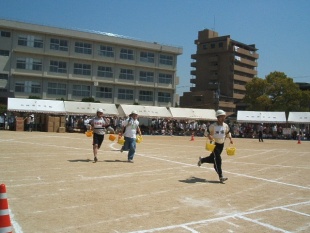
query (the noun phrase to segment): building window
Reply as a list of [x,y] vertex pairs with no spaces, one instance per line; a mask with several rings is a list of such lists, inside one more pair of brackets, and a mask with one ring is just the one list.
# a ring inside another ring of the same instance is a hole
[[213,43],[211,43],[211,49],[214,49],[215,48],[215,44]]
[[141,90],[140,92],[139,90],[139,101],[153,101],[153,92],[151,91],[145,91]]
[[121,49],[120,56],[121,59],[134,60],[134,51],[130,49]]
[[68,41],[66,40],[51,38],[50,41],[50,49],[53,50],[68,51]]
[[77,53],[88,54],[92,54],[92,45],[88,43],[80,42],[75,42],[75,52]]
[[100,45],[99,55],[101,56],[110,57],[114,57],[114,51],[113,47],[110,46]]
[[18,45],[30,47],[39,48],[43,48],[43,41],[41,37],[38,37],[30,35],[22,35],[18,36]]
[[223,42],[219,42],[219,48],[223,48]]
[[133,90],[127,89],[118,89],[118,99],[129,100],[133,100]]
[[154,82],[154,73],[152,72],[140,71],[139,80],[139,81],[146,82]]
[[74,74],[81,75],[87,75],[87,76],[91,75],[91,65],[85,64],[74,63]]
[[112,88],[106,87],[96,87],[96,97],[101,98],[105,98],[112,99]]
[[0,73],[0,80],[8,80],[8,74],[6,74]]
[[67,73],[67,71],[66,62],[56,61],[50,61],[50,72],[61,73]]
[[111,78],[113,77],[113,72],[111,67],[109,67],[99,66],[98,68],[97,75],[98,77],[102,77]]
[[129,69],[121,69],[119,76],[119,79],[134,80],[133,70]]
[[6,87],[8,86],[8,74],[6,74],[0,73],[0,91],[7,91]]
[[0,56],[9,56],[10,52],[7,50],[0,50]]
[[154,63],[154,57],[155,57],[154,53],[148,52],[140,52],[140,61],[144,62],[153,63]]
[[53,95],[64,95],[62,96],[66,95],[67,90],[66,92],[67,87],[66,84],[60,83],[51,83],[49,82],[48,84],[47,93]]
[[167,103],[171,102],[171,95],[170,93],[162,92],[158,92],[158,102],[162,102]]
[[89,97],[90,95],[90,86],[82,85],[73,85],[72,94],[73,96],[82,97]]
[[17,61],[16,68],[20,69],[33,70],[41,71],[42,69],[42,61],[41,59],[25,58],[17,58]]
[[208,47],[207,44],[203,44],[202,46],[205,51]]
[[165,55],[161,54],[160,55],[159,63],[161,64],[168,65],[172,65],[173,63],[173,56],[169,55]]
[[7,31],[1,31],[0,36],[3,37],[11,37],[11,33]]
[[17,81],[15,84],[15,92],[31,93],[35,94],[40,93],[41,86],[39,82],[33,81]]
[[158,82],[161,83],[168,84],[172,84],[172,75],[168,74],[161,74],[160,72]]

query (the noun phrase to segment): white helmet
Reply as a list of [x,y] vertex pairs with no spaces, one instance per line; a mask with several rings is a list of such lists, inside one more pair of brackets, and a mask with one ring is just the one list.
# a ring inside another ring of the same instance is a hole
[[223,115],[226,115],[226,112],[222,110],[217,110],[216,113],[216,117]]
[[99,108],[97,110],[97,114],[98,112],[103,113],[104,112],[103,109]]
[[137,115],[138,114],[136,110],[132,111],[131,114],[133,114]]

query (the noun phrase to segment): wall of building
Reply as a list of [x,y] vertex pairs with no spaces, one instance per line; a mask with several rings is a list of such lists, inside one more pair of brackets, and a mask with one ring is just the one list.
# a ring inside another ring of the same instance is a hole
[[[179,81],[176,75],[177,61],[177,56],[182,54],[182,48],[170,46],[107,35],[42,26],[19,22],[0,20],[0,29],[1,35],[10,34],[10,36],[0,36],[0,80],[5,80],[1,77],[8,76],[7,86],[0,88],[14,93],[15,97],[26,98],[30,96],[37,96],[44,99],[59,99],[79,101],[83,98],[91,97],[101,102],[120,104],[131,104],[136,103],[157,106],[174,106],[177,100],[176,87]],[[113,48],[114,56],[103,56],[102,46]],[[108,74],[103,77],[99,76],[100,69],[109,69],[101,72]],[[143,74],[153,74],[153,80],[149,79]],[[9,52],[8,56],[1,54],[1,52],[5,53]],[[125,99],[119,98],[125,95]]]
[[[257,64],[256,60],[258,57],[256,50],[255,45],[247,45],[233,40],[228,36],[218,36],[218,33],[208,29],[198,32],[198,38],[195,42],[197,49],[196,54],[191,55],[195,61],[190,64],[193,68],[191,74],[195,77],[190,80],[195,86],[191,87],[190,92],[183,93],[183,96],[180,97],[180,107],[186,107],[199,105],[208,107],[219,108],[223,109],[229,113],[234,113],[238,108],[238,104],[245,94],[245,84],[258,74],[256,70]],[[203,98],[204,102],[203,103],[196,97],[201,94],[208,98]]]

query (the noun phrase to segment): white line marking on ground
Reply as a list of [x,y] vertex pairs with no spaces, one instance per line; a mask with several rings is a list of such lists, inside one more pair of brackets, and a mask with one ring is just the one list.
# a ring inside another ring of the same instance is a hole
[[[260,180],[261,180],[273,183],[295,187],[303,189],[307,189],[310,190],[310,187],[308,187],[292,184],[281,182],[274,180],[267,179],[253,176],[238,173],[226,171],[224,172],[238,176]],[[150,156],[137,153],[135,154],[140,156],[154,159],[159,160],[161,160],[167,162],[179,164],[186,166],[193,166],[197,167],[197,165],[189,164],[181,162],[165,159],[157,157]],[[110,143],[110,148],[115,149],[113,146],[114,146],[114,143],[112,143],[111,145]],[[202,168],[204,167],[199,167]],[[206,168],[209,169],[211,168]]]
[[307,216],[305,217],[310,217],[310,215],[308,214],[297,211],[283,207],[282,209],[281,207],[281,209],[292,212],[297,214]]
[[15,221],[14,215],[11,210],[10,208],[9,210],[9,214],[12,226],[14,229],[14,233],[23,233],[21,226],[20,226],[16,220]]
[[259,221],[255,220],[242,216],[237,216],[241,219],[254,223],[261,226],[265,227],[274,231],[278,231],[286,233],[290,233],[290,232],[277,227],[273,226],[269,224],[263,223]]
[[163,227],[156,228],[143,230],[128,232],[131,233],[148,233],[179,228],[185,226],[187,226],[203,224],[210,222],[214,222],[221,221],[231,218],[238,218],[253,222],[260,225],[270,229],[273,230],[277,230],[282,232],[289,233],[289,232],[279,228],[274,227],[274,226],[256,221],[246,217],[243,216],[245,215],[254,214],[269,211],[286,208],[289,207],[301,205],[310,204],[310,201],[306,201],[308,202],[303,202],[291,204],[290,205],[280,206],[262,209],[260,210],[245,212],[236,214],[232,214],[227,216],[220,217],[208,219],[197,221],[190,222],[176,225],[172,225]]
[[182,225],[181,227],[188,230],[193,233],[199,233],[199,232],[193,229],[186,226],[187,225]]

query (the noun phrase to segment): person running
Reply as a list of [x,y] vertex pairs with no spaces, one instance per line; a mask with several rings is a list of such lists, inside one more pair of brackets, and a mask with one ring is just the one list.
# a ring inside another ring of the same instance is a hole
[[105,126],[106,127],[110,125],[110,122],[108,118],[104,118],[103,115],[104,115],[103,110],[99,108],[96,113],[96,117],[89,121],[92,131],[93,129],[93,146],[94,162],[96,163],[98,160],[97,156],[98,150],[99,150],[104,139],[105,130]]
[[259,135],[258,133],[259,137],[258,135],[259,141],[259,142],[263,142],[263,124],[261,123],[258,127],[258,131]]
[[214,123],[209,126],[208,130],[205,131],[205,136],[211,141],[215,141],[215,148],[213,152],[207,157],[201,158],[203,157],[199,157],[198,166],[200,166],[204,163],[210,163],[214,164],[214,168],[218,175],[221,183],[224,183],[228,178],[223,177],[222,168],[222,161],[221,154],[223,150],[226,137],[230,138],[230,143],[233,144],[233,142],[229,127],[224,121],[226,117],[226,113],[222,110],[217,110],[216,114],[217,120],[218,121]]
[[138,116],[137,111],[132,111],[131,115],[130,113],[128,120],[127,118],[123,123],[124,131],[123,133],[125,141],[120,151],[123,152],[124,150],[128,150],[128,162],[134,163],[133,162],[133,158],[135,154],[136,148],[136,142],[137,132],[141,137],[141,131],[139,125],[139,121],[137,120]]

